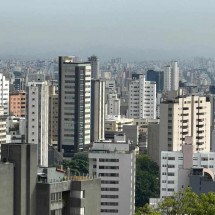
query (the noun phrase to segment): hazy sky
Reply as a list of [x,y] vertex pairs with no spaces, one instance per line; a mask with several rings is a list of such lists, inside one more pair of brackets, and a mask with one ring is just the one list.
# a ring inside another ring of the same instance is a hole
[[47,56],[70,55],[89,56],[87,55],[95,54],[104,59],[120,56],[124,58],[131,59],[138,58],[138,60],[151,58],[160,59],[164,57],[172,58],[185,56],[208,56],[215,57],[215,0],[90,0],[16,0],[9,0],[5,1],[1,0],[0,7],[0,56]]

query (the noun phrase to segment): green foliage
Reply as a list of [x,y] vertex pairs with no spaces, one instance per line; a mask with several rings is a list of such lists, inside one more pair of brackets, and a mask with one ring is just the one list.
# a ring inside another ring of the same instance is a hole
[[159,197],[159,168],[157,164],[151,160],[148,156],[144,154],[145,155],[139,155],[137,156],[136,165],[136,206],[139,207],[149,202],[149,198],[155,198]]
[[214,215],[215,213],[215,193],[201,194],[199,197],[196,193],[192,192],[190,188],[187,188],[184,192],[180,191],[181,192],[175,193],[172,197],[168,197],[164,199],[159,203],[158,204],[157,208],[155,209],[151,207],[147,204],[144,207],[138,208],[135,215],[176,215],[176,214],[180,215],[184,214],[195,215]]
[[84,175],[88,174],[88,164],[89,166],[88,158],[88,154],[85,152],[78,152],[80,153],[76,153],[71,159],[72,160],[64,160],[62,164],[64,169],[66,170],[69,167],[72,175]]

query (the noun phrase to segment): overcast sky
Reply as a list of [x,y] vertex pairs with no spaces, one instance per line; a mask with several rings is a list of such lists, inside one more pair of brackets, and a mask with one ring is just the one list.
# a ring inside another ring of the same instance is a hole
[[90,0],[15,0],[9,0],[5,1],[1,0],[0,7],[0,56],[47,56],[70,55],[78,55],[82,57],[95,54],[104,59],[120,56],[129,59],[154,59],[196,56],[207,56],[215,57],[215,0]]

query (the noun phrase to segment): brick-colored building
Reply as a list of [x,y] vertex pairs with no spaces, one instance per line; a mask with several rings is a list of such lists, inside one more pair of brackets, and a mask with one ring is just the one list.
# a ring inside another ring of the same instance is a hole
[[24,91],[15,91],[10,93],[10,115],[13,115],[17,117],[25,117],[26,111],[26,92]]

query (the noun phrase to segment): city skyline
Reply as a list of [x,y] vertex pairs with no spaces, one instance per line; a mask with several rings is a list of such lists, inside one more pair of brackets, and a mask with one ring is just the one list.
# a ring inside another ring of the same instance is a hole
[[86,57],[95,54],[103,59],[106,59],[111,56],[121,56],[126,59],[157,59],[199,56],[215,56],[214,48],[215,48],[213,24],[215,3],[211,0],[205,2],[197,0],[184,1],[186,0],[172,2],[171,0],[159,1],[123,1],[121,0],[105,2],[96,0],[90,2],[85,0],[79,1],[74,3],[66,0],[63,3],[55,0],[44,2],[40,0],[36,1],[29,1],[23,0],[18,3],[4,2],[2,6],[1,17],[1,27],[0,44],[2,49],[0,57],[10,56],[27,57],[33,57],[40,56],[49,57],[72,54]]

